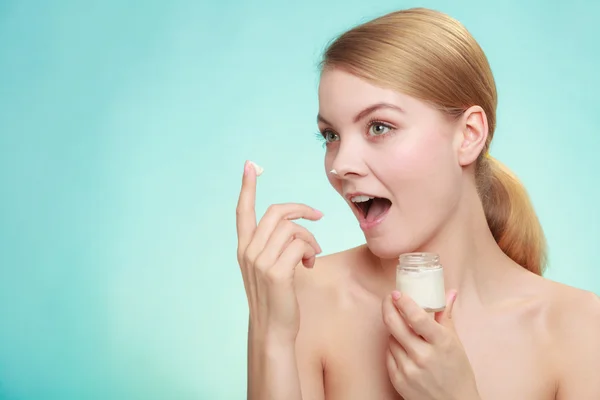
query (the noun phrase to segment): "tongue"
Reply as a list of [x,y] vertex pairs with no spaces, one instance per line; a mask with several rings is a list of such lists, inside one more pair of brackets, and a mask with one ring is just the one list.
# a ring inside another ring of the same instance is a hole
[[369,208],[366,217],[366,221],[371,222],[375,220],[388,210],[391,206],[391,202],[387,199],[383,198],[376,198],[372,200],[372,203]]

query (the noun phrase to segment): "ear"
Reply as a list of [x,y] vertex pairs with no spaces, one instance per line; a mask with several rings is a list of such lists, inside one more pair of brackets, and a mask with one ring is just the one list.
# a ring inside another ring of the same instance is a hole
[[458,153],[458,160],[461,166],[466,166],[475,162],[484,148],[488,137],[488,127],[487,118],[484,110],[479,106],[472,106],[463,113],[458,127],[457,140],[459,144]]

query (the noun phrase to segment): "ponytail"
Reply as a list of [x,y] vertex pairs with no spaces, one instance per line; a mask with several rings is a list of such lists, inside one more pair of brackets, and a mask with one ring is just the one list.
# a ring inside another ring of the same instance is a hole
[[542,228],[523,184],[501,163],[487,154],[480,160],[482,169],[480,192],[487,221],[494,238],[504,253],[517,263],[535,274],[542,275],[546,266],[546,241]]

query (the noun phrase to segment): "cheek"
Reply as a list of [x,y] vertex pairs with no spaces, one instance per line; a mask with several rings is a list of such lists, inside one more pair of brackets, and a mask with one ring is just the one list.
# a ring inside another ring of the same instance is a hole
[[426,221],[432,218],[439,219],[441,213],[447,212],[449,207],[453,206],[454,200],[460,191],[460,180],[461,172],[456,160],[451,144],[439,139],[439,135],[422,133],[418,138],[404,146],[399,146],[386,157],[385,163],[388,167],[386,173],[387,181],[401,212],[408,218],[414,218]]
[[431,127],[428,131],[422,132],[415,135],[414,139],[409,145],[399,150],[399,159],[404,161],[401,164],[407,176],[412,176],[413,180],[424,181],[428,181],[433,184],[438,183],[442,184],[449,175],[454,172],[456,166],[458,166],[450,139],[450,134],[443,134],[439,133],[440,127]]
[[394,148],[384,154],[377,155],[381,163],[386,168],[388,177],[399,183],[404,182],[418,185],[441,178],[451,160],[451,153],[448,146],[438,140],[436,141],[423,136],[410,142],[406,142],[401,145]]

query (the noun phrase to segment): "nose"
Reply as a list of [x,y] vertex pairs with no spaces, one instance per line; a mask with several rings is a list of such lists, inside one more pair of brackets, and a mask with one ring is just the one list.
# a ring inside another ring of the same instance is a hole
[[345,143],[341,140],[339,146],[331,165],[331,169],[329,172],[332,177],[343,179],[347,179],[353,177],[361,177],[367,175],[367,168],[360,148],[351,142],[348,141]]

